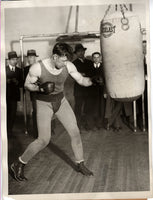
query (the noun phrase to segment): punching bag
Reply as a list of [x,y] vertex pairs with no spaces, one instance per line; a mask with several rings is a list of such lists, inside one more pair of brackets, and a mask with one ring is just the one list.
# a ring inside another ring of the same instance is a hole
[[105,77],[106,86],[108,94],[114,99],[118,101],[131,101],[135,100],[140,97],[140,96],[144,91],[144,71],[142,43],[142,36],[140,28],[140,24],[138,19],[135,15],[130,12],[125,12],[124,18],[122,12],[117,11],[110,15],[108,14],[101,22],[100,32],[101,48],[102,53],[103,57],[103,61]]

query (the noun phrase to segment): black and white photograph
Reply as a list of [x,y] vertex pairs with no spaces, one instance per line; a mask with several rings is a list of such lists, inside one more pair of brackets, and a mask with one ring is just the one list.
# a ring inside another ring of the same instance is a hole
[[149,14],[150,10],[149,0],[99,0],[91,1],[72,0],[60,1],[38,0],[24,1],[1,1],[2,28],[1,33],[2,38],[1,51],[1,102],[2,162],[3,198],[18,199],[78,199],[147,198],[152,197],[152,138],[151,93],[150,40]]

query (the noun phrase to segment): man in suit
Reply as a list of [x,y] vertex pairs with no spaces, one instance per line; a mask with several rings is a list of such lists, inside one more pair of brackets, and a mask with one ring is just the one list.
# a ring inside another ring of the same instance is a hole
[[[84,116],[85,112],[84,107],[88,100],[89,96],[89,90],[85,87],[80,85],[76,82],[75,81],[74,87],[74,91],[75,105],[74,109],[76,116],[77,122],[79,127],[82,128],[89,129],[89,128],[86,123],[86,118],[84,118]],[[73,61],[73,63],[76,67],[78,71],[79,72],[85,77],[92,77],[93,75],[92,65],[92,61],[85,58],[85,52],[87,48],[83,47],[83,45],[81,44],[76,44],[74,53],[75,53],[77,58]]]
[[[148,77],[146,57],[147,49],[147,41],[145,40],[143,40],[142,45],[143,49],[142,47],[143,53],[144,69],[145,79],[145,83],[144,98],[144,106],[145,118],[146,128],[148,128],[148,96],[147,91],[148,83],[147,79],[148,80],[147,76]],[[137,108],[138,112],[137,113],[138,117],[137,115],[138,119],[138,125],[141,127],[139,128],[143,128],[142,125],[142,102],[143,104],[141,96],[137,101]]]
[[104,83],[103,69],[102,62],[102,57],[100,53],[99,52],[95,52],[92,54],[92,58],[93,62],[91,67],[92,75],[91,79],[92,78],[99,79],[96,81],[100,82],[98,84],[96,83],[93,85],[87,88],[88,90],[88,99],[85,105],[85,111],[87,120],[87,124],[90,129],[92,130],[96,130],[102,128],[103,125],[104,111],[105,106],[104,103],[103,91]]
[[7,112],[7,133],[12,136],[12,131],[14,124],[16,115],[17,107],[17,101],[20,101],[20,89],[22,86],[22,76],[21,69],[18,68],[17,65],[18,58],[16,52],[14,51],[12,51],[8,53],[8,59],[9,63],[6,67],[6,94]]
[[147,50],[147,41],[145,40],[143,40],[143,47],[144,61],[144,65],[145,79],[145,84],[144,99],[145,113],[146,124],[146,128],[148,128],[148,94],[147,90],[148,84],[148,79],[147,64],[146,58]]
[[[31,98],[33,112],[32,113],[33,125],[33,129],[32,133],[34,138],[37,138],[38,136],[38,131],[36,119],[36,94],[38,93],[34,92],[30,92],[30,100]],[[26,78],[26,77],[29,72],[30,67],[34,64],[36,63],[36,58],[39,56],[35,53],[37,52],[33,49],[31,49],[27,51],[27,57],[28,67],[27,65],[24,69],[24,82]]]
[[37,52],[33,49],[31,49],[27,51],[27,57],[28,67],[27,65],[24,69],[24,76],[25,80],[28,73],[31,66],[35,63],[36,63],[36,58],[39,56],[35,53]]

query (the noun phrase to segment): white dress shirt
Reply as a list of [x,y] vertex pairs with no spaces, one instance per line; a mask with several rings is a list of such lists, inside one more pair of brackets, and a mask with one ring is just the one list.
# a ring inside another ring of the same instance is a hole
[[100,63],[94,63],[94,66],[95,68],[99,68],[100,67]]
[[10,71],[14,71],[15,73],[15,66],[13,66],[9,64]]

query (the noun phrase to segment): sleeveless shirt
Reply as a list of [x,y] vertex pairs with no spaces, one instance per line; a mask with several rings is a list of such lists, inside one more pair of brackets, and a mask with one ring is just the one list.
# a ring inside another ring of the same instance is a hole
[[62,96],[63,97],[64,84],[68,76],[68,71],[65,65],[65,68],[64,66],[61,72],[59,74],[55,75],[48,71],[45,66],[43,62],[41,60],[39,61],[38,61],[41,67],[41,75],[39,79],[40,84],[42,84],[49,81],[50,82],[54,82],[55,84],[55,89],[53,93],[49,95],[46,95],[40,92],[37,93],[37,98],[35,99],[49,102],[55,101]]

